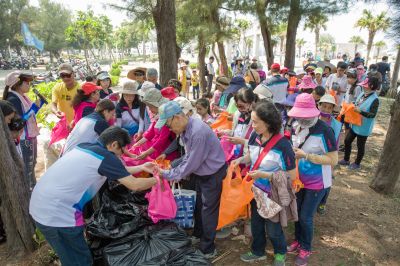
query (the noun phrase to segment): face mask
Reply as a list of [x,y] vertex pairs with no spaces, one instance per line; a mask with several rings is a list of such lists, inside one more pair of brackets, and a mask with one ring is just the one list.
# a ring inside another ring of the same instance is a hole
[[323,112],[320,112],[320,116],[324,118],[330,118],[331,116],[331,114]]
[[297,119],[297,121],[301,128],[310,128],[315,125],[318,120],[318,117],[314,117],[316,118],[301,119]]

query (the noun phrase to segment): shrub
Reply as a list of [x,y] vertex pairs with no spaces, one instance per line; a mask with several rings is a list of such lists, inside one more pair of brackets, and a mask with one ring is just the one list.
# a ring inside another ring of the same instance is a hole
[[117,76],[111,75],[111,83],[112,85],[110,86],[117,86],[119,82],[119,76]]
[[128,60],[122,60],[121,63],[123,65],[128,65]]
[[192,70],[195,69],[197,69],[197,63],[190,63],[189,65]]
[[110,72],[110,75],[114,76],[118,76],[119,77],[121,73],[121,69],[119,68],[112,68]]

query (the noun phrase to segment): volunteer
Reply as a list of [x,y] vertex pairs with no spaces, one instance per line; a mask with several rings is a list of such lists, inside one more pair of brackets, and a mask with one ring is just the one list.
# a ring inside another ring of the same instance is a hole
[[178,103],[174,101],[170,101],[160,107],[160,118],[157,123],[156,128],[168,127],[177,135],[181,135],[181,139],[185,146],[187,152],[184,156],[182,162],[177,166],[168,171],[160,170],[162,176],[168,180],[179,180],[190,175],[195,178],[197,195],[195,213],[195,225],[193,233],[193,242],[197,242],[200,237],[200,250],[204,253],[206,258],[214,258],[217,254],[214,243],[218,221],[220,199],[222,188],[222,180],[226,175],[226,171],[227,167],[225,163],[224,153],[216,136],[209,126],[199,119],[186,116]]
[[112,83],[111,78],[107,71],[102,71],[98,73],[96,77],[97,79],[97,85],[102,87],[102,90],[100,90],[100,99],[110,98],[112,100],[119,100],[119,96],[118,94],[114,94],[111,88]]
[[131,140],[128,133],[119,127],[110,127],[101,134],[96,144],[83,143],[55,162],[43,175],[33,191],[30,201],[29,211],[37,227],[54,250],[60,259],[62,265],[92,265],[92,255],[84,236],[84,221],[82,213],[86,203],[92,199],[106,180],[115,180],[131,190],[136,191],[147,190],[157,183],[156,178],[135,178],[131,175],[144,171],[152,173],[154,166],[150,163],[139,166],[125,168],[119,157],[123,149]]
[[307,265],[312,249],[313,227],[313,219],[321,200],[327,192],[327,190],[332,184],[332,166],[336,166],[338,159],[338,155],[336,147],[336,142],[333,131],[326,123],[318,119],[321,112],[316,107],[314,98],[309,94],[303,93],[298,96],[293,107],[288,113],[289,117],[296,117],[296,122],[293,126],[296,134],[292,136],[293,144],[298,164],[299,179],[305,186],[296,193],[298,210],[298,215],[299,221],[295,223],[295,240],[288,248],[288,252],[298,252],[294,265]]
[[78,89],[76,94],[72,102],[72,105],[74,109],[74,118],[73,123],[70,124],[72,128],[78,123],[81,118],[86,116],[94,112],[96,105],[100,98],[100,93],[99,91],[103,88],[91,82],[85,82],[81,87],[81,89]]
[[314,82],[319,86],[321,86],[325,88],[326,82],[326,80],[327,78],[323,76],[323,69],[320,67],[319,67],[315,69],[314,74],[315,72],[315,77]]
[[62,82],[55,85],[52,90],[52,99],[51,110],[57,117],[61,119],[65,115],[68,125],[73,121],[74,115],[74,110],[72,106],[72,101],[76,94],[78,89],[80,88],[80,84],[75,80],[74,72],[72,66],[66,63],[64,63],[59,66],[59,75],[62,81]]
[[238,109],[234,114],[233,119],[233,125],[232,130],[225,132],[228,136],[227,135],[226,139],[235,145],[233,150],[234,156],[233,158],[237,158],[243,155],[243,151],[248,140],[253,130],[251,122],[251,117],[252,105],[258,101],[258,97],[251,89],[245,88],[241,88],[238,92],[234,97],[235,102]]
[[131,137],[136,136],[140,139],[145,129],[144,126],[144,121],[146,117],[146,107],[144,103],[140,100],[137,89],[139,85],[136,81],[132,81],[128,80],[123,83],[122,93],[122,97],[117,105],[116,112],[117,122],[116,120],[116,125],[126,129]]
[[[328,94],[325,94],[320,100],[318,106],[318,107],[320,111],[320,115],[319,119],[323,121],[329,126],[333,129],[334,134],[336,142],[336,146],[338,149],[339,138],[342,126],[342,123],[335,119],[332,114],[334,109],[336,105],[335,99],[332,95]],[[319,205],[317,210],[319,214],[324,215],[326,212],[326,204],[328,196],[330,192],[330,187],[329,189],[328,187],[327,192],[325,195],[322,199]],[[332,168],[332,172],[333,174],[333,170]]]
[[[279,133],[282,127],[282,122],[280,114],[272,102],[263,100],[256,104],[251,115],[252,126],[254,131],[250,137],[246,154],[232,163],[236,166],[243,164],[250,164],[250,169],[249,176],[255,180],[254,185],[270,196],[272,188],[271,180],[274,172],[283,171],[290,177],[290,181],[294,180],[296,175],[295,166],[295,156],[289,140],[285,138]],[[274,250],[274,266],[285,265],[286,247],[286,241],[280,221],[276,222],[264,218],[257,212],[257,202],[253,199],[251,202],[251,227],[253,239],[251,247],[251,251],[240,256],[241,260],[247,262],[252,262],[266,259],[265,251],[266,245],[266,232],[272,243]],[[259,160],[259,167],[255,168],[255,164]],[[273,146],[265,148],[268,145]]]
[[94,112],[83,118],[77,123],[72,131],[69,135],[67,139],[61,155],[62,156],[73,149],[79,144],[84,143],[96,143],[97,139],[102,132],[109,127],[109,122],[115,118],[115,106],[112,101],[108,99],[104,99],[99,102],[96,107]]
[[18,71],[15,71],[8,74],[5,79],[5,84],[6,86],[3,93],[3,98],[12,104],[16,111],[16,113],[26,121],[26,125],[23,133],[21,137],[21,148],[24,162],[26,182],[30,189],[32,189],[36,183],[35,172],[35,168],[37,156],[37,137],[39,134],[39,128],[38,128],[35,115],[44,103],[43,99],[38,99],[33,103],[26,95],[30,89],[30,83],[33,79],[33,76],[29,74],[24,74]]
[[[142,160],[148,157],[152,159],[156,159],[170,144],[174,140],[176,136],[168,127],[156,128],[155,125],[159,118],[159,107],[164,103],[168,102],[168,99],[164,98],[159,90],[155,88],[151,88],[153,89],[148,90],[144,96],[143,101],[152,113],[154,115],[154,119],[151,124],[148,130],[144,133],[142,138],[132,146],[131,152],[134,153],[140,151],[137,158],[138,160]],[[172,160],[176,158],[176,153],[174,153],[167,157],[168,160]]]
[[[365,146],[368,136],[370,136],[375,123],[375,119],[378,111],[379,105],[379,99],[376,92],[380,87],[380,80],[376,77],[372,77],[370,78],[366,78],[360,85],[365,89],[358,97],[355,102],[356,107],[354,111],[362,115],[362,120],[361,127],[350,123],[350,129],[347,134],[345,138],[345,152],[344,159],[339,162],[340,165],[348,165],[349,169],[353,170],[357,170],[361,168],[361,162],[365,153]],[[357,139],[357,155],[356,159],[354,163],[350,164],[351,147],[353,142],[356,137]]]
[[280,75],[280,65],[277,63],[275,63],[271,65],[271,77],[267,78],[263,83],[267,86],[272,93],[273,95],[273,101],[279,111],[283,111],[285,109],[282,105],[285,100],[288,93],[288,87],[289,83],[288,79],[284,78]]
[[304,76],[301,82],[298,87],[298,88],[300,91],[300,93],[306,93],[311,94],[317,86],[314,82],[311,76],[307,75],[305,76]]

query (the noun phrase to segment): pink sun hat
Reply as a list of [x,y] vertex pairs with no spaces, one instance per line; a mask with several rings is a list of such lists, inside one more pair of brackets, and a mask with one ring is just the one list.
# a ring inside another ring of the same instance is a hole
[[313,118],[319,116],[320,112],[316,106],[315,101],[312,95],[307,93],[301,93],[301,94],[297,96],[293,107],[288,113],[288,116],[298,118]]
[[298,89],[315,89],[317,86],[313,81],[312,77],[308,75],[304,76],[301,83],[299,84]]

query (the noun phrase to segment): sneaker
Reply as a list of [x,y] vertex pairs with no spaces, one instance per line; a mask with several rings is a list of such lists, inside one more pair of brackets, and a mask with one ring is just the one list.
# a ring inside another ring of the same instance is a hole
[[306,266],[308,263],[309,258],[311,254],[311,251],[308,251],[300,248],[299,253],[296,258],[295,261],[295,266]]
[[327,214],[326,213],[326,206],[325,204],[321,204],[321,206],[320,204],[317,210],[318,214],[323,215]]
[[280,254],[278,253],[274,255],[274,259],[273,266],[285,266],[285,262],[286,256],[284,254]]
[[360,164],[353,163],[349,165],[348,168],[348,169],[353,170],[357,170],[361,168]]
[[200,243],[200,238],[193,236],[190,237],[191,243],[192,245],[196,245],[196,244]]
[[245,262],[253,262],[257,261],[266,260],[266,256],[265,255],[261,256],[258,256],[254,254],[250,251],[248,252],[240,255],[241,260]]
[[214,251],[210,253],[204,254],[204,257],[209,260],[215,258],[217,255],[217,251],[215,248]]
[[300,247],[300,244],[296,239],[291,245],[287,247],[287,252],[290,253],[297,253]]
[[339,161],[338,164],[341,165],[346,166],[350,165],[350,162],[343,159]]

